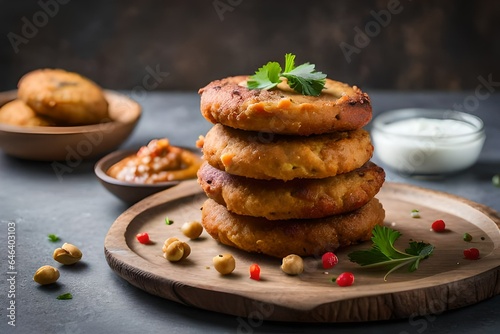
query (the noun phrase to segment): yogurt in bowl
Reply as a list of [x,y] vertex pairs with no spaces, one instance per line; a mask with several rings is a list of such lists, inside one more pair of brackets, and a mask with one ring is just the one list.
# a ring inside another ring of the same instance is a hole
[[377,157],[390,168],[407,175],[440,175],[458,172],[472,166],[477,160],[482,149],[485,139],[484,125],[481,119],[473,115],[458,111],[409,108],[389,111],[383,113],[376,117],[372,123],[371,135],[373,140]]

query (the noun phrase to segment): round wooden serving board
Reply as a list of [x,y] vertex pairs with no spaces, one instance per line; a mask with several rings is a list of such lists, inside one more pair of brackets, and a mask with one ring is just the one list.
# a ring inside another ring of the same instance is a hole
[[[146,198],[125,211],[112,225],[105,239],[105,255],[109,265],[117,274],[133,285],[152,294],[187,305],[247,318],[252,321],[269,320],[305,322],[350,322],[395,319],[445,311],[476,303],[500,293],[500,219],[494,211],[481,205],[453,195],[404,184],[386,183],[377,196],[386,210],[385,225],[402,233],[395,246],[403,251],[411,240],[431,243],[436,247],[432,256],[421,262],[418,270],[410,273],[405,267],[394,272],[384,281],[385,271],[364,268],[348,260],[347,254],[354,250],[370,249],[371,241],[337,252],[339,264],[326,272],[322,267],[320,258],[310,257],[304,259],[306,270],[299,276],[288,276],[280,270],[281,259],[243,252],[217,243],[205,231],[198,240],[188,240],[180,231],[183,222],[201,219],[201,207],[206,197],[195,180],[184,182],[177,186]],[[164,241],[173,236],[188,242],[192,249],[191,255],[181,262],[171,263],[163,258],[161,249]],[[236,258],[236,269],[231,275],[222,276],[212,267],[212,258],[218,254],[230,252]],[[355,274],[355,283],[349,287],[339,287],[331,279],[345,270]],[[471,247],[479,248],[481,256],[477,261],[464,259],[463,250]],[[261,268],[261,281],[249,279],[249,265],[257,262]],[[435,219],[443,219],[448,229],[443,233],[436,233],[429,229]],[[145,245],[138,242],[134,236],[140,232],[148,232],[153,243]],[[422,218],[410,218],[410,211],[418,208]],[[463,241],[463,235],[466,231],[474,237],[471,242]],[[166,217],[175,222],[169,226],[165,222]]]

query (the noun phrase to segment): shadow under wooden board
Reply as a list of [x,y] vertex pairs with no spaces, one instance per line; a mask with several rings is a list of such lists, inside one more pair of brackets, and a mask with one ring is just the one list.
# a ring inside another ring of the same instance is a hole
[[[476,303],[500,293],[500,218],[492,209],[453,195],[404,184],[386,183],[377,196],[386,210],[385,225],[402,233],[395,246],[404,250],[411,240],[428,242],[435,246],[434,253],[427,259],[421,262],[418,270],[410,273],[406,268],[393,272],[384,282],[385,271],[367,269],[349,261],[346,255],[354,250],[370,249],[371,241],[336,252],[340,262],[332,269],[324,271],[319,257],[304,257],[305,271],[299,276],[288,276],[280,270],[281,259],[248,253],[219,244],[205,232],[196,240],[188,240],[180,230],[183,222],[201,219],[201,207],[206,197],[194,179],[151,196],[134,205],[116,219],[105,238],[105,255],[109,265],[117,274],[133,285],[152,294],[190,306],[233,315],[268,320],[303,322],[355,322],[394,319],[445,311]],[[181,262],[171,263],[163,258],[161,249],[164,241],[173,236],[188,242],[192,249],[191,255]],[[236,269],[231,275],[222,276],[212,267],[212,258],[221,253],[232,253],[236,260]],[[331,279],[344,271],[354,272],[355,282],[351,287],[339,287]],[[479,260],[466,260],[463,255],[463,250],[472,247],[479,248],[481,256]],[[249,279],[249,265],[257,262],[261,268],[261,281]],[[429,229],[435,219],[445,219],[447,230],[443,233],[436,233]],[[139,232],[148,232],[153,243],[145,245],[138,242],[135,237]],[[419,208],[421,218],[410,218],[410,211]],[[474,239],[469,243],[463,240],[463,233],[470,233]],[[165,223],[166,216],[174,222],[170,226]]]

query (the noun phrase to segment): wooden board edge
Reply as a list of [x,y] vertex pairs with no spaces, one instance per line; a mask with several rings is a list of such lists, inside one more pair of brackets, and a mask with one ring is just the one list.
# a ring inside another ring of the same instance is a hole
[[[392,293],[376,294],[352,299],[342,300],[322,304],[310,309],[304,310],[290,308],[285,305],[234,294],[191,287],[139,269],[123,266],[120,260],[115,257],[112,251],[105,249],[106,260],[113,271],[132,285],[148,293],[188,306],[239,317],[241,321],[247,321],[251,318],[258,317],[266,320],[286,322],[321,323],[348,323],[374,321],[394,320],[447,312],[477,303],[494,296],[500,294],[500,267],[490,270],[482,275],[454,282],[421,289],[402,291],[396,295]],[[408,300],[422,300],[421,295],[427,295],[426,304],[409,304],[413,306],[408,308]],[[207,309],[206,300],[218,300]],[[189,289],[195,289],[196,293],[189,292]],[[496,285],[487,284],[495,281]],[[374,312],[364,312],[371,309]],[[225,298],[220,298],[223,293]]]
[[448,192],[427,188],[420,186],[406,183],[396,182],[385,182],[383,187],[397,187],[417,190],[421,192],[432,194],[436,196],[444,196],[456,201],[460,202],[473,208],[477,210],[482,213],[488,217],[500,228],[500,212],[499,212],[488,206],[474,201]]

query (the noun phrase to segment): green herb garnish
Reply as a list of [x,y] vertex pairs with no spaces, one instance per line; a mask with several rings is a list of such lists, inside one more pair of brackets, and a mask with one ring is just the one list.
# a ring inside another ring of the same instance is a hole
[[269,62],[257,70],[254,75],[249,78],[247,85],[249,89],[259,89],[268,90],[274,88],[282,81],[282,77],[286,78],[290,87],[302,95],[318,96],[324,87],[326,80],[326,74],[315,71],[315,64],[305,63],[296,67],[295,64],[295,55],[288,53],[285,56],[285,68],[282,73],[282,68],[278,62]]
[[73,298],[72,294],[70,293],[65,293],[63,294],[62,294],[58,296],[57,297],[58,300],[68,300]]
[[405,253],[394,247],[394,243],[402,234],[397,231],[384,226],[376,226],[373,230],[373,235],[371,239],[373,243],[371,250],[361,251],[356,251],[348,254],[350,261],[357,263],[362,266],[367,267],[391,267],[384,277],[384,281],[387,280],[387,276],[394,271],[405,266],[409,266],[409,271],[412,272],[418,269],[420,261],[430,256],[434,250],[434,246],[430,244],[422,242],[417,242],[413,241],[409,243],[410,248],[405,249]]
[[413,209],[410,214],[412,218],[420,218],[420,213],[418,209]]
[[473,237],[468,233],[464,233],[463,238],[464,241],[468,242],[472,241]]
[[500,174],[497,174],[492,177],[492,182],[494,186],[499,187],[500,187]]
[[172,220],[171,220],[167,217],[165,219],[165,224],[167,225],[171,225],[175,222]]
[[61,240],[60,239],[57,235],[53,234],[49,234],[48,237],[49,241],[53,242],[57,242]]

